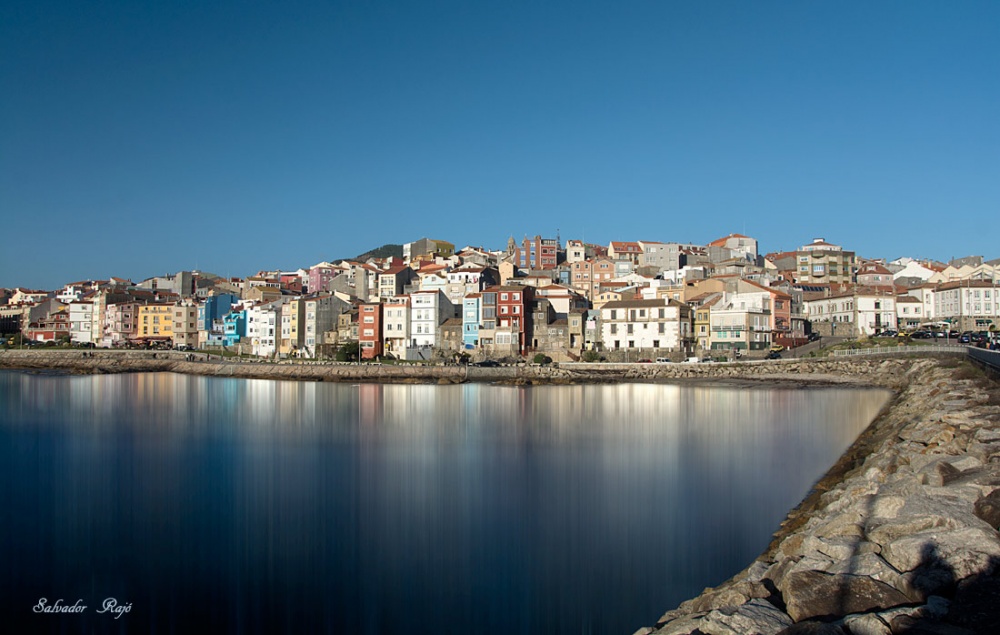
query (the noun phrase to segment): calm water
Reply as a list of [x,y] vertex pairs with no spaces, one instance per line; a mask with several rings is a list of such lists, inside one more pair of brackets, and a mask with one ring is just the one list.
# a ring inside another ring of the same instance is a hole
[[[161,374],[66,377],[0,372],[1,575],[0,619],[16,632],[215,633],[631,633],[686,598],[733,575],[762,551],[782,518],[873,418],[887,397],[882,391],[763,389],[626,384],[564,387],[348,385],[206,378]],[[40,598],[88,605],[83,614],[32,613]],[[127,614],[97,613],[106,597],[131,607]]]

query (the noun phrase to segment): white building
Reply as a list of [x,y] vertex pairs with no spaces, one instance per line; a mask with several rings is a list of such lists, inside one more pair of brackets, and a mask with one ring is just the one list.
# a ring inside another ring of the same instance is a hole
[[936,272],[915,260],[909,260],[904,264],[900,270],[896,271],[893,275],[894,280],[898,280],[902,278],[918,278],[924,281],[928,281]]
[[98,343],[94,338],[95,306],[93,302],[83,301],[79,301],[69,304],[70,329],[71,339],[73,343],[82,344]]
[[445,293],[454,306],[461,306],[463,300],[466,295],[479,292],[485,287],[486,283],[495,284],[496,280],[484,279],[485,268],[473,265],[463,265],[446,273]]
[[812,322],[832,322],[837,325],[833,335],[854,336],[870,336],[888,330],[895,330],[897,326],[895,297],[893,293],[857,287],[855,290],[826,297],[811,299],[804,302],[806,314]]
[[252,347],[252,355],[263,357],[273,356],[277,351],[280,338],[280,330],[282,307],[281,301],[272,303],[255,305],[247,310],[247,335]]
[[908,289],[906,295],[917,299],[921,304],[921,310],[925,321],[934,321],[936,317],[935,306],[935,286],[931,284],[926,284],[921,286]]
[[934,273],[927,281],[934,283],[944,283],[960,281],[982,281],[994,283],[1000,283],[1000,269],[997,268],[987,263],[982,263],[977,265],[967,264],[957,267],[950,265],[943,271]]
[[910,331],[914,330],[928,320],[924,313],[924,309],[923,302],[919,299],[910,295],[901,295],[896,298],[896,317],[899,330],[904,331]]
[[691,328],[690,307],[675,300],[661,299],[620,300],[606,303],[600,308],[601,322],[601,337],[606,350],[634,349],[645,349],[651,351],[673,351],[689,349],[692,337]]
[[400,359],[405,359],[407,349],[410,344],[410,295],[399,295],[391,298],[386,298],[384,302],[382,321],[384,353]]
[[442,291],[420,291],[410,294],[410,333],[411,347],[421,348],[426,347],[432,348],[438,345],[439,327],[445,320],[456,316],[455,307]]
[[976,331],[987,330],[1000,330],[1000,286],[989,281],[973,280],[965,280],[943,284],[934,289],[934,303],[935,319],[941,321],[949,321],[953,327],[963,331],[968,330]]
[[772,319],[771,294],[765,290],[760,292],[724,293],[721,299],[712,306],[709,318],[710,322],[710,346],[712,350],[743,350],[760,351],[769,350],[771,343]]
[[567,240],[566,245],[566,263],[571,264],[577,262],[583,262],[586,258],[586,249],[584,243],[579,240]]

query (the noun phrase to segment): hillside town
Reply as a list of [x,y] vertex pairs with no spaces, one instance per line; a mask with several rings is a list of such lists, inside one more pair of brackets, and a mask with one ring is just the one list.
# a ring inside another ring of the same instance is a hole
[[6,346],[57,344],[106,348],[164,348],[276,359],[447,360],[492,360],[542,355],[557,361],[609,359],[618,361],[679,360],[709,356],[759,358],[824,337],[908,336],[912,338],[955,338],[971,344],[995,345],[1000,325],[1000,261],[971,256],[945,263],[904,257],[890,262],[865,257],[819,237],[790,251],[760,254],[757,239],[732,233],[704,245],[649,241],[612,241],[605,246],[538,236],[508,240],[505,250],[491,250],[425,238],[401,246],[386,246],[370,257],[315,264],[292,271],[260,271],[244,278],[225,278],[202,271],[181,271],[136,282],[120,278],[69,282],[58,290],[0,289],[0,333]]

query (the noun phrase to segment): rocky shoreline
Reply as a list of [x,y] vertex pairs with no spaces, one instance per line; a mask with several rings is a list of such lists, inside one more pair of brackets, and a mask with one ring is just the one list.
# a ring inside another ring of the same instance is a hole
[[183,354],[138,352],[83,355],[77,351],[2,351],[0,368],[40,369],[79,373],[176,372],[213,376],[318,381],[360,381],[456,383],[480,381],[526,385],[621,381],[692,381],[810,385],[852,384],[888,388],[896,394],[892,401],[799,506],[790,512],[766,552],[735,577],[666,613],[654,626],[639,629],[636,635],[727,635],[819,633],[859,635],[1000,633],[1000,438],[1000,394],[996,382],[958,355],[939,358],[855,358],[728,364],[577,364],[554,367],[526,366],[491,368],[307,364],[270,364],[196,360]]
[[1000,471],[1000,394],[996,384],[966,362],[926,360],[900,363],[892,371],[895,380],[871,380],[898,390],[895,399],[817,486],[808,499],[789,514],[768,550],[739,575],[666,613],[655,626],[640,629],[637,634],[679,635],[684,634],[725,635],[819,633],[861,635],[936,633],[951,635],[1000,632]]

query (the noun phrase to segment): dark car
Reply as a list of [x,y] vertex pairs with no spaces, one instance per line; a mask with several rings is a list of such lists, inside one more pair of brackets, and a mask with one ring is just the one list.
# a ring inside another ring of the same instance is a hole
[[911,339],[932,339],[934,336],[934,334],[928,331],[916,331],[911,334]]
[[817,333],[813,332],[808,334],[807,339],[810,342],[819,340],[822,337]]
[[482,367],[499,367],[500,363],[494,360],[484,360],[479,362],[472,364],[473,366]]
[[770,351],[766,357],[766,359],[772,360],[777,359],[782,359],[782,356],[780,352],[776,351]]

